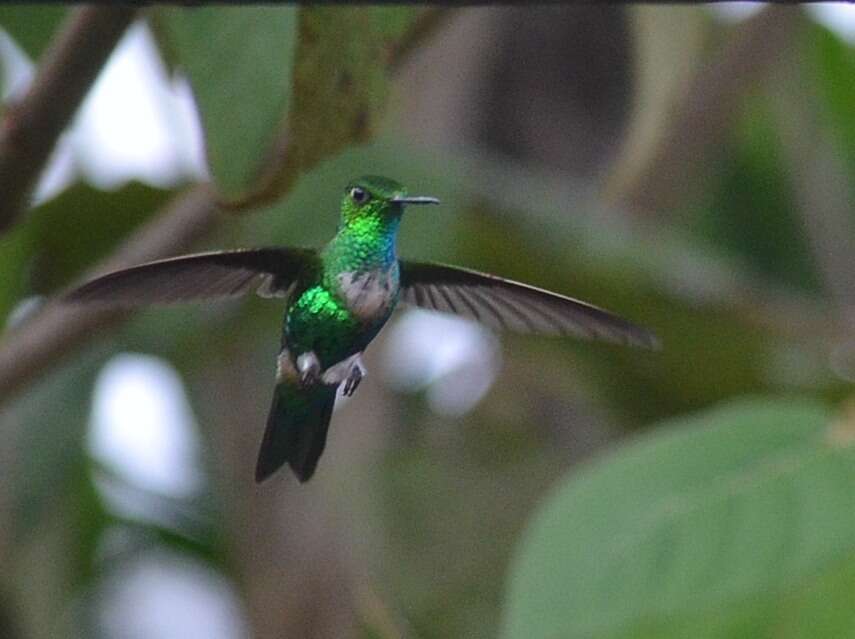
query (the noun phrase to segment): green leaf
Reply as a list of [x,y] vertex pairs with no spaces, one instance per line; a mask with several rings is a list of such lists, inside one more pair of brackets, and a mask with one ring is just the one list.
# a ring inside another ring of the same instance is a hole
[[[84,183],[77,183],[57,197],[31,211],[27,222],[33,243],[32,283],[38,292],[44,293],[66,284],[83,270],[107,255],[136,228],[160,208],[174,192],[155,188],[136,182],[130,182],[115,191],[103,191]],[[68,238],[78,238],[71,243]]]
[[855,102],[855,87],[851,81],[855,70],[855,48],[843,41],[836,34],[813,22],[807,32],[806,57],[810,65],[808,72],[815,77],[819,94],[825,103],[821,115],[828,119],[829,128],[836,134],[838,143],[847,160],[850,169],[855,175],[855,120],[852,116],[852,106]]
[[831,602],[851,602],[855,594],[855,423],[831,421],[824,407],[809,402],[752,400],[740,402],[690,418],[681,419],[575,474],[562,484],[531,524],[511,573],[504,637],[512,638],[737,637],[849,637],[855,624],[855,609],[850,604],[835,606]]
[[188,76],[195,95],[205,133],[208,162],[215,181],[225,196],[233,198],[243,194],[255,180],[289,107],[296,34],[297,8],[281,6],[211,7],[189,9],[162,9],[159,22],[171,39],[171,55]]
[[724,141],[723,146],[730,146],[718,174],[719,180],[708,193],[701,217],[692,227],[700,240],[732,254],[754,271],[788,285],[814,292],[821,290],[809,243],[803,228],[804,220],[797,207],[792,178],[788,171],[772,105],[767,97],[748,100],[731,140]]
[[0,26],[11,35],[18,45],[32,60],[37,61],[50,42],[67,11],[66,7],[45,5],[31,6],[13,4],[7,5],[3,4],[0,8]]
[[85,269],[109,253],[137,227],[167,201],[173,192],[155,188],[131,181],[116,191],[103,191],[84,183],[77,183],[54,198],[31,210],[24,221],[0,238],[0,270],[4,275],[0,280],[0,322],[1,324],[15,305],[28,295],[48,293],[68,283]]
[[26,269],[32,248],[32,243],[28,234],[20,225],[0,238],[0,272],[4,273],[4,277],[0,279],[0,326],[15,306],[27,292],[27,278]]

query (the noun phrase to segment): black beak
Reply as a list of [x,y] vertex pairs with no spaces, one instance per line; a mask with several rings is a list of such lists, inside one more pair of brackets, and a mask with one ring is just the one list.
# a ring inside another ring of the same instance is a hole
[[390,201],[394,203],[423,205],[421,204],[440,204],[440,202],[437,198],[428,196],[396,196]]

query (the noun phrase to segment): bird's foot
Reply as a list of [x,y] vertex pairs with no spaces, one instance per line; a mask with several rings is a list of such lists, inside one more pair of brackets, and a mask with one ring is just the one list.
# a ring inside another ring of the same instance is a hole
[[365,374],[365,371],[358,359],[354,363],[349,372],[348,376],[345,381],[343,392],[344,395],[349,397],[353,395],[360,384]]
[[314,385],[319,379],[321,371],[320,361],[313,351],[309,351],[298,356],[297,361],[297,368],[299,375],[300,382],[303,387]]
[[351,396],[367,373],[361,359],[361,353],[357,353],[346,359],[341,361],[325,370],[321,377],[322,383],[337,387],[344,382],[343,394],[347,396]]

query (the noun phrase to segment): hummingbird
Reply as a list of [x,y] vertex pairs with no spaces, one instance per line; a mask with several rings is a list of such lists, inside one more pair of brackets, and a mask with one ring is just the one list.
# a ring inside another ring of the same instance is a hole
[[103,275],[69,292],[65,299],[74,303],[93,302],[129,307],[231,297],[254,291],[263,296],[286,299],[280,351],[276,359],[275,385],[272,403],[260,447],[255,474],[256,482],[263,482],[287,462],[301,484],[313,476],[325,444],[338,388],[351,397],[367,372],[361,356],[400,303],[466,317],[495,329],[592,339],[655,349],[658,340],[647,330],[586,302],[497,276],[455,266],[398,259],[396,241],[405,206],[439,205],[439,199],[427,196],[410,196],[400,183],[384,177],[366,176],[347,184],[341,204],[340,222],[334,238],[321,249],[286,247],[242,249],[199,253],[158,260]]

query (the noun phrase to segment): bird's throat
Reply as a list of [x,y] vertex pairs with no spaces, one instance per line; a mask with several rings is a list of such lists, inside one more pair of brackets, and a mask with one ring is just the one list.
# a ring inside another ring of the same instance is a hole
[[351,271],[361,272],[379,269],[384,270],[397,260],[396,249],[397,232],[400,224],[400,218],[396,216],[367,216],[352,220],[343,225],[325,252],[326,267],[336,274]]

